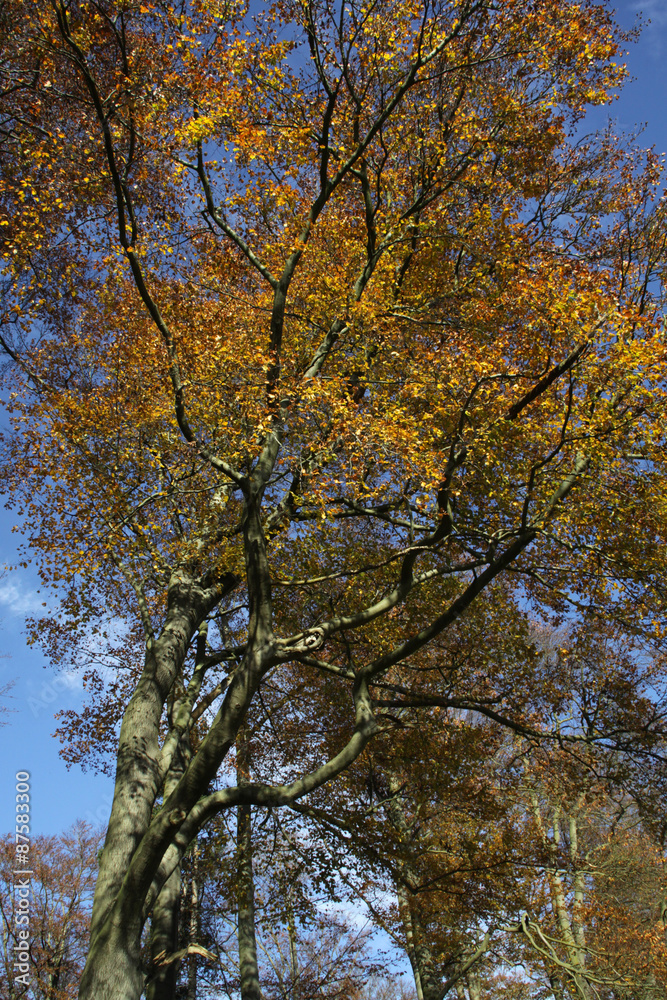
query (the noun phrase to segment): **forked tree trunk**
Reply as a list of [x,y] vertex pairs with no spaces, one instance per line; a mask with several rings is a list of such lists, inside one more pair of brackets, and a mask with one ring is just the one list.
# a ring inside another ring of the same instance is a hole
[[145,856],[134,869],[132,881],[127,880],[140,844],[150,825],[154,805],[162,789],[159,736],[163,708],[196,630],[219,599],[218,589],[205,591],[179,571],[174,573],[169,587],[167,616],[160,636],[147,642],[144,670],[124,715],[120,733],[114,799],[94,897],[89,951],[79,990],[79,1000],[138,1000],[145,985],[141,959],[141,940],[144,923],[143,910],[146,894],[161,858]]

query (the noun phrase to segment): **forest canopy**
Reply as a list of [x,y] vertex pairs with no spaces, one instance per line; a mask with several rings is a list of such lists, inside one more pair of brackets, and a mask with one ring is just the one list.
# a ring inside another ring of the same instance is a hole
[[[26,552],[61,603],[31,628],[57,666],[81,665],[89,698],[82,713],[64,713],[59,724],[67,760],[115,770],[114,801],[96,884],[81,1000],[166,1000],[219,987],[196,972],[221,954],[198,918],[197,886],[213,878],[218,909],[236,922],[237,994],[246,1000],[262,997],[256,926],[282,927],[288,952],[311,893],[358,898],[409,958],[419,1000],[458,996],[613,997],[665,987],[661,795],[665,787],[665,356],[663,284],[667,233],[660,158],[613,131],[587,132],[586,110],[610,102],[624,81],[622,34],[608,5],[564,0],[432,0],[406,2],[7,0],[0,5],[0,235],[2,266],[0,344],[6,357],[3,483],[24,533]],[[254,881],[260,868],[290,904],[262,918]],[[357,997],[354,976],[335,989]]]

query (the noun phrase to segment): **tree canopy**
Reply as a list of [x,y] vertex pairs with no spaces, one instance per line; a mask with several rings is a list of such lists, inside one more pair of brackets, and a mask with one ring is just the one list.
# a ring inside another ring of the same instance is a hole
[[[659,157],[612,133],[586,134],[585,109],[609,102],[625,76],[618,61],[624,39],[606,5],[555,0],[388,0],[333,2],[9,0],[0,6],[1,340],[9,364],[3,478],[26,535],[26,552],[61,597],[61,611],[32,625],[56,662],[84,661],[92,701],[83,715],[62,720],[71,760],[114,750],[117,787],[97,885],[81,998],[132,1000],[143,990],[142,932],[151,921],[155,960],[172,936],[180,866],[198,832],[221,812],[237,807],[241,843],[244,810],[299,806],[304,817],[319,793],[347,798],[339,776],[385,754],[380,786],[390,792],[415,772],[391,762],[391,749],[419,726],[446,771],[449,727],[470,712],[499,734],[577,753],[621,755],[634,775],[658,756],[664,735],[661,659],[665,630],[665,356],[663,303],[666,227]],[[579,689],[560,657],[544,656],[539,629],[577,624],[624,654],[584,658]],[[256,996],[250,938],[240,977],[244,1000]],[[167,996],[169,975],[157,974],[150,996]],[[582,711],[569,712],[574,689]]]

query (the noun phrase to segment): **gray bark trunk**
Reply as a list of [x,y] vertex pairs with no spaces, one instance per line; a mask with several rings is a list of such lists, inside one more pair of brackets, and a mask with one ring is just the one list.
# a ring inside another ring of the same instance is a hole
[[[190,897],[189,944],[193,944],[197,942],[199,934],[199,895],[197,879],[197,869],[198,847],[195,843],[193,851],[193,869],[190,884]],[[197,992],[197,955],[191,954],[188,960],[188,982],[186,1000],[196,1000]]]
[[161,790],[159,727],[163,709],[194,633],[221,595],[213,590],[206,592],[182,575],[175,574],[169,589],[167,613],[163,630],[158,639],[148,638],[143,672],[123,718],[119,742],[114,800],[96,887],[91,924],[90,946],[79,992],[79,1000],[138,1000],[144,986],[140,949],[145,894],[160,861],[157,851],[151,861],[151,868],[141,872],[141,884],[128,886],[126,877],[141,841],[149,827],[155,802]]
[[141,968],[140,942],[141,930],[140,918],[130,924],[123,922],[118,915],[107,922],[91,943],[81,983],[79,997],[92,1000],[139,1000],[144,984],[144,978]]
[[417,1000],[425,1000],[421,977],[420,963],[415,940],[412,916],[408,891],[403,885],[399,884],[397,891],[399,910],[399,914],[403,928],[406,951],[412,968],[415,985]]
[[[252,818],[251,805],[238,805],[237,810],[237,903],[239,961],[241,1000],[261,1000],[255,928],[255,900],[251,822]],[[248,744],[244,725],[239,730],[237,741],[237,765],[236,769],[237,785],[248,784],[249,776]]]
[[296,934],[296,930],[292,898],[290,894],[288,909],[288,927],[290,954],[292,989],[294,990],[298,981],[299,973]]
[[237,814],[238,876],[238,941],[241,996],[242,1000],[261,1000],[255,929],[254,879],[252,861],[251,806],[239,806]]
[[[456,970],[445,979],[443,973],[442,955],[438,960],[431,946],[421,918],[419,897],[411,887],[419,885],[419,873],[411,863],[408,855],[401,863],[397,889],[399,913],[405,936],[405,949],[411,964],[414,977],[417,1000],[442,1000],[452,987],[461,985],[464,976],[471,999],[475,1000],[474,994],[479,995],[475,972],[468,972],[488,949],[489,935],[485,935],[482,941],[472,951],[466,960],[461,962]],[[390,822],[399,833],[401,842],[407,846],[415,841],[415,830],[407,823],[399,783],[391,776],[389,783],[391,796],[386,805],[386,812]]]
[[146,1000],[175,1000],[179,961],[163,962],[178,949],[179,912],[180,894],[180,870],[177,868],[166,882],[158,897],[153,911],[151,933],[151,957],[153,965],[153,972],[146,991]]
[[[399,913],[403,926],[406,942],[406,950],[413,972],[418,1000],[442,1000],[442,980],[436,971],[435,962],[427,941],[418,913],[416,900],[409,888],[409,883],[416,884],[419,878],[406,859],[402,864],[403,880],[398,886]],[[392,796],[387,805],[387,813],[391,823],[398,832],[403,843],[407,845],[414,840],[414,835],[406,820],[398,782],[391,778],[389,782],[389,789]]]
[[[163,887],[154,905],[151,921],[151,937],[150,946],[152,973],[146,991],[146,1000],[175,1000],[178,972],[180,961],[166,961],[178,950],[181,882],[180,868],[176,868]],[[164,801],[173,792],[183,774],[189,753],[188,748],[182,745],[175,753],[173,762],[164,784]]]

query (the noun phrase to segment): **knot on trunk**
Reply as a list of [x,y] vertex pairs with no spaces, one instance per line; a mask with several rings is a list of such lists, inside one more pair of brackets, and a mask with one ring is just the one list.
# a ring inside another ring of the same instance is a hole
[[170,826],[180,826],[187,817],[187,812],[181,808],[176,808],[169,813],[168,820]]
[[279,643],[286,651],[296,653],[303,653],[315,651],[323,645],[325,637],[325,633],[322,628],[316,627],[305,632],[299,640],[288,643],[281,642]]

